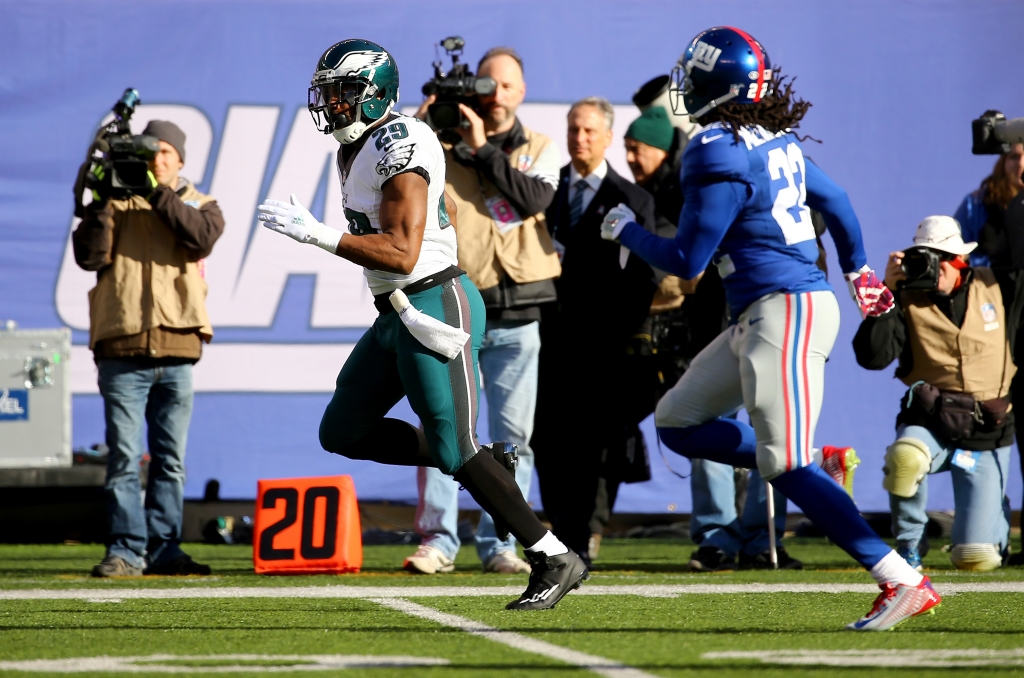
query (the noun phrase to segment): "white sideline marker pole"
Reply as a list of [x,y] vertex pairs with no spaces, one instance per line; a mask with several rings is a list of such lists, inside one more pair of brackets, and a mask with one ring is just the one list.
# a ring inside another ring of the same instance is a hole
[[773,489],[769,481],[765,481],[767,497],[767,511],[769,539],[769,555],[771,564],[773,569],[778,569],[778,561],[776,545],[775,515],[774,498]]

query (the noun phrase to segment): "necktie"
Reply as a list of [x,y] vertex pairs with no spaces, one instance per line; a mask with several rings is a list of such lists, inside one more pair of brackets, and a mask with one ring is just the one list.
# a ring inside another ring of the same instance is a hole
[[569,222],[570,226],[574,226],[579,220],[583,211],[583,197],[587,183],[585,179],[579,179],[573,186],[574,194],[570,202],[569,217]]

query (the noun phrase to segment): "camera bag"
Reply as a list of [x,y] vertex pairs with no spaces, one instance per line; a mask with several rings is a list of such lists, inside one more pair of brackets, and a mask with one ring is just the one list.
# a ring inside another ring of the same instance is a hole
[[1010,406],[1006,399],[998,398],[981,403],[970,394],[946,391],[941,391],[935,387],[924,382],[919,382],[911,388],[912,397],[908,401],[908,407],[915,398],[920,406],[930,417],[936,430],[944,437],[953,442],[968,439],[974,434],[976,424],[1000,425],[1005,419]]

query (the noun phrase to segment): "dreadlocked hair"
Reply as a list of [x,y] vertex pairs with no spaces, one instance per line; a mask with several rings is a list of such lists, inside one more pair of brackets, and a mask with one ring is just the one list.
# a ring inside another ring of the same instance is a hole
[[[781,74],[781,69],[775,68],[775,86],[770,94],[753,104],[725,103],[711,110],[700,119],[702,126],[718,120],[731,131],[736,141],[740,141],[739,131],[742,127],[759,125],[774,133],[796,129],[812,104],[796,97],[792,87],[795,78],[791,80]],[[808,136],[804,137],[795,134],[800,141],[811,140],[820,143],[818,139]]]

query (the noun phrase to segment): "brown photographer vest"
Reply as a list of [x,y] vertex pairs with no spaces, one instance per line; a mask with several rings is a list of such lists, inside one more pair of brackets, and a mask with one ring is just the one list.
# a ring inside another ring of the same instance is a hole
[[[480,290],[498,285],[505,273],[516,283],[530,283],[558,277],[562,271],[547,228],[544,212],[533,215],[519,215],[524,224],[505,233],[501,233],[487,206],[487,200],[500,194],[497,188],[473,167],[460,164],[451,154],[451,145],[444,144],[446,164],[446,189],[457,205],[458,263]],[[523,132],[527,142],[509,153],[509,162],[516,171],[526,172],[551,142],[549,138],[524,127]]]
[[[89,292],[90,312],[90,348],[95,348],[97,341],[132,335],[162,327],[178,330],[194,329],[208,343],[214,334],[205,307],[207,287],[193,254],[179,244],[173,231],[153,210],[145,198],[134,196],[126,200],[112,200],[114,228],[112,239],[111,264],[100,273],[95,287]],[[183,201],[194,202],[196,209],[213,199],[190,186],[180,197]]]
[[908,327],[913,360],[912,371],[901,380],[909,386],[919,381],[923,381],[943,391],[968,393],[980,402],[1007,395],[1016,370],[1006,336],[1005,312],[1000,288],[990,268],[973,268],[974,276],[968,289],[967,308],[962,327],[957,328],[928,297],[925,291],[902,291],[900,299]]

